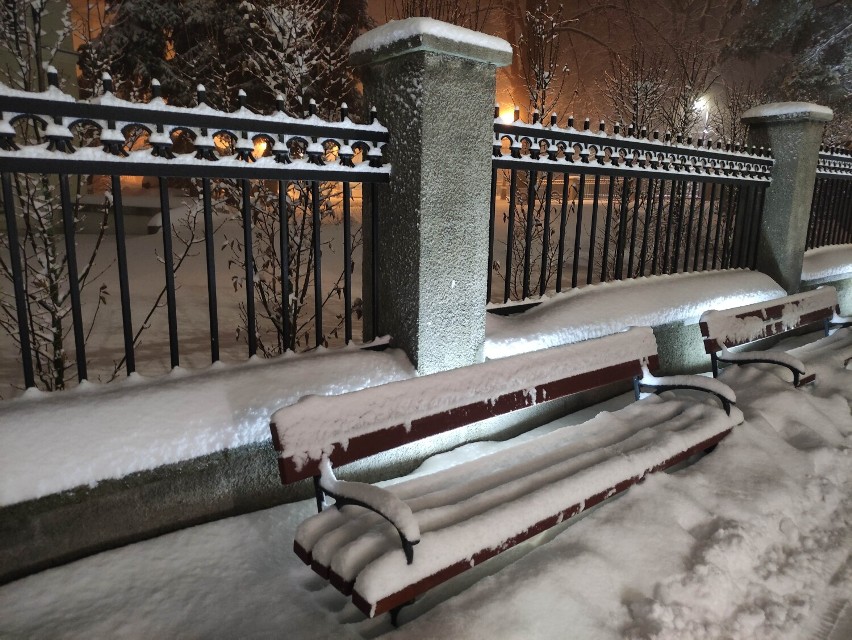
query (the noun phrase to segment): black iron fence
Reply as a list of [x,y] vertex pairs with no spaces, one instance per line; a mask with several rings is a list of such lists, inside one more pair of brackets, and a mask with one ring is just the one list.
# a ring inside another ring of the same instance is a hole
[[595,133],[586,119],[582,131],[575,129],[572,117],[565,129],[558,126],[554,115],[546,128],[535,115],[532,123],[521,122],[516,110],[514,124],[502,123],[495,108],[489,283],[490,301],[505,302],[590,283],[677,272],[754,267],[761,215],[773,161],[768,150],[723,147],[721,142],[665,137],[629,128],[624,136],[618,124],[609,135],[603,122]]
[[[353,320],[361,316],[354,254],[360,241],[360,205],[377,202],[368,192],[389,179],[389,166],[382,166],[381,147],[388,142],[387,130],[374,119],[364,126],[351,122],[344,104],[337,123],[320,119],[312,103],[300,119],[284,114],[281,100],[276,114],[262,115],[248,109],[242,94],[237,112],[219,112],[206,104],[204,87],[199,86],[197,107],[180,109],[164,103],[155,84],[153,98],[146,104],[125,102],[112,94],[109,78],[104,80],[105,94],[89,101],[77,101],[60,91],[55,72],[49,73],[50,87],[45,93],[27,93],[0,86],[0,178],[6,233],[0,235],[0,325],[5,333],[4,359],[8,362],[13,348],[19,353],[25,387],[64,388],[72,379],[87,380],[90,351],[108,341],[110,329],[95,322],[111,291],[96,281],[102,273],[117,270],[122,348],[107,354],[113,376],[123,368],[129,375],[137,369],[137,353],[160,307],[165,307],[170,368],[181,365],[179,307],[188,326],[206,325],[211,362],[220,360],[221,333],[220,316],[226,303],[239,308],[227,312],[236,320],[236,335],[250,356],[327,343],[332,333],[346,343],[353,339]],[[162,228],[162,241],[156,249],[163,275],[162,288],[149,309],[140,310],[130,292],[153,273],[130,278],[141,241],[129,237],[125,225],[142,200],[151,226]],[[182,283],[180,270],[193,255],[203,256],[204,279]],[[217,257],[222,256],[239,302],[223,301]],[[186,307],[183,300],[194,288],[206,292],[206,304]],[[335,274],[329,275],[324,251],[335,254]],[[108,249],[114,258],[105,267],[103,255]],[[95,228],[85,237],[79,232],[86,224]],[[130,176],[144,192],[127,186]],[[378,313],[377,296],[373,296],[373,317]],[[330,312],[324,308],[330,300],[337,306]],[[195,322],[202,313],[207,321]]]
[[807,249],[852,242],[852,151],[833,148],[821,148],[818,163],[807,236]]

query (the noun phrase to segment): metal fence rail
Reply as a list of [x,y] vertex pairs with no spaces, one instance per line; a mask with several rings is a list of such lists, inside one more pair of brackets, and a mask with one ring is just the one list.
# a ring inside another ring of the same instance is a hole
[[503,123],[495,110],[490,243],[489,301],[504,302],[591,283],[667,273],[754,266],[761,212],[773,162],[767,150],[731,148],[701,140],[695,144],[678,136],[674,143],[668,133],[663,142],[656,131],[650,140],[646,131],[635,132],[631,125],[624,137],[617,124],[610,135],[601,121],[599,131],[592,132],[587,118],[582,131],[575,129],[572,117],[564,129],[557,125],[555,114],[546,128],[534,113],[533,123],[521,122],[516,111],[514,124]]
[[807,249],[852,242],[852,151],[833,148],[821,148],[818,163],[807,236]]
[[[259,257],[253,254],[253,226],[259,224],[256,199],[261,188],[272,203],[277,198],[277,258],[282,266],[292,264],[289,218],[293,217],[291,195],[297,189],[313,234],[307,251],[312,257],[314,345],[324,344],[323,301],[331,293],[323,290],[320,230],[322,207],[332,187],[342,212],[344,265],[342,289],[345,342],[352,340],[353,316],[351,203],[353,187],[360,183],[366,196],[374,190],[377,183],[388,182],[390,167],[382,163],[381,147],[388,142],[388,131],[372,116],[370,124],[353,124],[343,104],[339,123],[319,119],[312,103],[304,119],[284,115],[282,100],[275,115],[260,115],[248,109],[241,91],[239,110],[229,114],[206,105],[204,88],[200,86],[196,108],[171,107],[162,100],[156,82],[150,103],[129,103],[111,94],[111,80],[104,78],[105,94],[89,101],[78,101],[60,91],[55,71],[49,72],[50,89],[42,93],[28,93],[0,86],[0,183],[7,231],[5,269],[12,281],[14,304],[5,303],[7,326],[16,321],[25,387],[36,386],[33,360],[34,328],[27,312],[36,283],[26,261],[19,230],[30,230],[27,196],[20,188],[21,175],[40,182],[45,193],[58,191],[60,218],[47,231],[64,237],[64,254],[57,257],[67,267],[67,300],[71,308],[76,378],[87,380],[86,332],[80,293],[81,274],[76,255],[76,215],[79,202],[69,184],[69,175],[107,176],[109,195],[108,217],[115,231],[124,349],[121,359],[128,374],[136,370],[134,341],[137,336],[131,312],[127,245],[121,177],[145,176],[157,179],[162,220],[162,253],[171,368],[180,364],[172,221],[169,196],[169,184],[193,184],[203,219],[211,361],[219,360],[220,333],[216,281],[213,200],[226,184],[233,209],[242,226],[240,267],[244,270],[245,302],[241,303],[248,354],[253,357],[258,349],[256,298],[269,293],[258,284]],[[278,317],[272,317],[282,350],[293,345],[295,328],[289,310],[293,287],[288,269],[278,272]],[[372,208],[372,221],[376,221],[376,197],[366,198]],[[133,137],[141,135],[147,143],[134,146]]]

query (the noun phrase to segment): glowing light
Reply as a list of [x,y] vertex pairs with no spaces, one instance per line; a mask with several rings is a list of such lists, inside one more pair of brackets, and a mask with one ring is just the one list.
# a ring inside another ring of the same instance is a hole
[[697,98],[694,103],[693,107],[695,111],[700,111],[702,112],[709,109],[709,98],[705,95],[704,95]]
[[259,158],[263,156],[267,149],[268,144],[265,138],[258,138],[254,143],[254,147],[253,154],[255,158]]
[[511,124],[514,120],[514,107],[511,105],[501,105],[499,112],[499,119],[506,124]]

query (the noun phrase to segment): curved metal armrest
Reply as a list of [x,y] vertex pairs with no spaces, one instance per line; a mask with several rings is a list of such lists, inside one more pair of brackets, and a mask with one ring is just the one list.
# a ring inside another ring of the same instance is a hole
[[666,391],[680,389],[696,390],[712,394],[719,399],[727,415],[731,416],[731,408],[736,402],[736,395],[732,389],[718,380],[696,375],[682,375],[658,377],[651,375],[647,368],[643,366],[643,378],[634,377],[634,388],[637,400],[643,388],[652,388],[656,394]]
[[413,548],[420,540],[419,526],[409,506],[403,501],[387,490],[366,483],[337,480],[327,458],[323,458],[320,466],[321,474],[318,487],[325,493],[335,499],[335,505],[338,509],[348,505],[360,506],[376,513],[389,522],[398,532],[408,565],[413,563]]
[[723,349],[720,353],[715,355],[716,360],[727,363],[741,365],[755,363],[762,363],[782,366],[790,370],[793,375],[793,383],[795,388],[814,381],[815,376],[807,374],[804,362],[784,351],[768,351],[734,352]]

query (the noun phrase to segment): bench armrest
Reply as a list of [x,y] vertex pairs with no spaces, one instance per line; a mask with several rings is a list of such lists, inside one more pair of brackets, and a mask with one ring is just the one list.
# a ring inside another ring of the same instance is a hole
[[334,474],[330,461],[325,455],[320,464],[320,479],[319,484],[322,491],[335,499],[337,508],[348,505],[360,506],[373,511],[384,518],[398,530],[408,564],[413,563],[413,546],[420,541],[420,532],[419,525],[410,508],[406,503],[387,490],[365,483],[338,480]]
[[803,362],[789,353],[782,351],[762,351],[740,352],[732,352],[724,347],[721,352],[714,355],[717,361],[740,365],[754,363],[764,363],[782,366],[790,370],[793,375],[793,383],[796,388],[814,380],[814,375],[808,376]]
[[716,379],[695,375],[678,375],[658,377],[651,374],[643,364],[643,377],[635,379],[637,399],[642,387],[651,388],[658,392],[679,389],[688,389],[701,391],[713,394],[719,399],[727,415],[731,416],[731,408],[736,402],[735,392],[727,385]]

